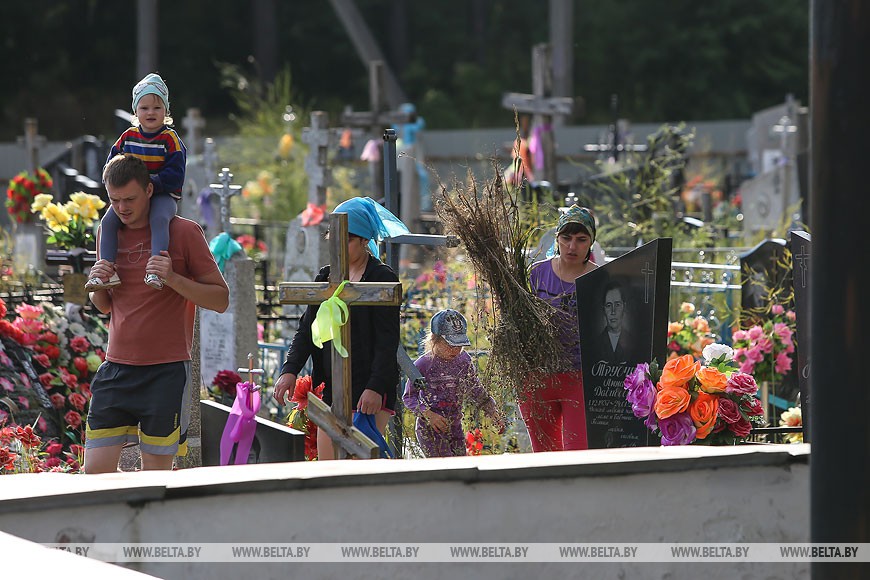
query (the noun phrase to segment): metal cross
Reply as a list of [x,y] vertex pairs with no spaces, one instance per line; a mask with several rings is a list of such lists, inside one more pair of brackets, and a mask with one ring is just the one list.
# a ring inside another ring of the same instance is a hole
[[229,207],[231,196],[238,195],[243,186],[231,184],[233,176],[228,167],[224,167],[219,174],[220,183],[213,183],[208,186],[212,189],[214,195],[218,195],[220,202],[221,227],[223,232],[230,232],[230,214]]

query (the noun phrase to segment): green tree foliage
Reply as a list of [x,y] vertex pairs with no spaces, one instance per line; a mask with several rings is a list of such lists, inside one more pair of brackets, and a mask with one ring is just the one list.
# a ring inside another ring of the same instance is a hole
[[[690,0],[614,0],[606,2],[574,2],[575,93],[584,98],[586,114],[579,122],[598,123],[611,121],[610,94],[620,94],[621,115],[637,122],[741,118],[780,101],[789,91],[805,102],[807,95],[809,6],[806,0],[729,0],[725,2],[697,2]],[[504,91],[531,91],[531,46],[548,40],[548,3],[504,0],[440,0],[436,2],[408,2],[404,0],[355,0],[358,7],[407,94],[431,128],[511,126],[513,116],[499,105]],[[24,116],[38,116],[42,133],[55,140],[85,133],[114,137],[117,130],[111,111],[130,108],[130,89],[136,81],[136,3],[105,0],[34,0],[4,4],[4,21],[9,23],[0,47],[0,68],[7,83],[0,95],[0,138],[10,139],[19,134]],[[180,120],[188,107],[199,107],[208,120],[207,132],[214,134],[235,129],[226,119],[230,113],[239,113],[239,102],[221,87],[219,61],[247,67],[256,43],[252,3],[229,0],[191,0],[158,4],[158,69],[170,86],[175,117]],[[329,2],[318,0],[273,3],[279,69],[289,67],[293,74],[295,92],[312,105],[336,118],[345,105],[368,110],[368,74]]]
[[[233,97],[240,112],[231,117],[236,124],[236,136],[224,144],[219,154],[221,158],[233,158],[234,181],[244,183],[242,194],[244,202],[233,205],[233,212],[236,216],[288,221],[305,208],[307,197],[307,180],[304,169],[305,147],[301,147],[301,122],[308,117],[292,90],[290,73],[288,69],[281,71],[273,83],[263,83],[247,74],[239,67],[232,65],[222,65],[223,85]],[[293,115],[288,120],[285,115]]]

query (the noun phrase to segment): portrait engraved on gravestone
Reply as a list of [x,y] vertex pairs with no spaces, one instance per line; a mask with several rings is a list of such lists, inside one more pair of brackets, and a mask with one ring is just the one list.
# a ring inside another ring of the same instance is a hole
[[657,439],[633,413],[625,395],[624,380],[641,362],[649,362],[654,356],[663,364],[666,348],[667,322],[672,242],[670,238],[662,238],[651,242],[576,279],[581,353],[589,448],[627,447],[657,444]]

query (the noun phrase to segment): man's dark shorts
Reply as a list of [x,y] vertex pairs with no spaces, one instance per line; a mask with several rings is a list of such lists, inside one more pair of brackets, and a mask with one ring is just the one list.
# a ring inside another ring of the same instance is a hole
[[141,452],[159,455],[185,455],[187,451],[186,437],[189,420],[190,362],[184,361],[142,366],[127,365],[105,361],[98,370],[91,384],[92,397],[87,421],[86,448],[90,449],[123,444],[129,442],[139,442]]

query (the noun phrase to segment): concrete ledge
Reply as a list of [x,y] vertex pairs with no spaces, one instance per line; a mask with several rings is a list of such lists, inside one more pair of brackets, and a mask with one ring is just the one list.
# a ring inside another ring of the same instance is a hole
[[747,445],[728,447],[687,446],[677,447],[653,447],[431,459],[421,460],[387,460],[289,463],[196,468],[165,472],[140,472],[94,475],[79,475],[48,473],[3,476],[0,492],[0,514],[57,509],[72,504],[82,506],[121,502],[134,505],[150,502],[227,494],[250,493],[437,482],[476,483],[625,475],[758,466],[785,467],[791,464],[808,464],[809,444],[792,445]]

